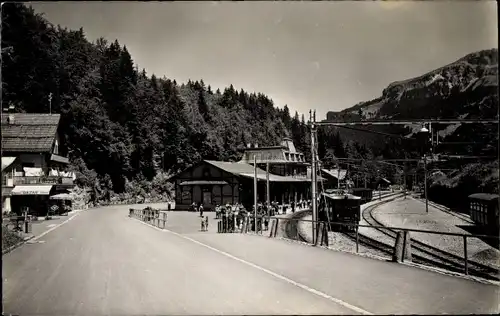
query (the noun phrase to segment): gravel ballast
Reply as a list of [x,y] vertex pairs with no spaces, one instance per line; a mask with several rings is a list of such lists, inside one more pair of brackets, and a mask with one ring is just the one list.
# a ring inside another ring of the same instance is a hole
[[[429,204],[429,213],[426,213],[424,205],[420,202],[410,198],[405,199],[398,199],[389,203],[381,205],[373,210],[372,214],[375,219],[385,226],[399,227],[413,229],[429,230],[439,232],[456,233],[470,235],[469,233],[457,226],[464,225],[470,225],[469,222],[435,208]],[[463,238],[459,236],[450,236],[426,233],[421,233],[411,232],[411,238],[457,255],[463,257],[464,255],[464,247]],[[483,241],[477,238],[467,238],[467,257],[495,267],[500,267],[500,252]]]

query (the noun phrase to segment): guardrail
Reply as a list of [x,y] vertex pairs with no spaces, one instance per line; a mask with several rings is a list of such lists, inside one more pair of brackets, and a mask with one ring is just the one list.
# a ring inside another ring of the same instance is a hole
[[15,185],[40,184],[60,184],[73,185],[73,178],[69,177],[55,176],[15,176],[13,179],[14,186]]
[[[487,274],[493,274],[498,273],[498,269],[489,265],[479,263],[473,261],[468,258],[467,247],[467,240],[470,238],[480,238],[485,239],[500,240],[500,237],[487,235],[470,235],[458,233],[441,232],[417,229],[411,229],[400,227],[378,226],[352,223],[315,221],[307,219],[291,218],[267,217],[271,223],[268,238],[276,237],[281,230],[282,237],[314,245],[328,246],[328,231],[332,230],[351,234],[353,241],[355,239],[356,253],[359,253],[359,247],[361,243],[365,244],[372,243],[377,248],[392,251],[393,260],[396,257],[404,261],[406,248],[406,244],[413,242],[418,244],[409,237],[410,233],[422,233],[446,236],[451,236],[458,237],[463,239],[463,257],[455,255],[458,258],[448,257],[454,255],[441,249],[441,258],[434,261],[453,263],[452,259],[458,262],[459,258],[464,262],[462,268],[465,275],[469,275],[469,265],[472,265],[475,270],[482,271]],[[394,245],[390,245],[359,233],[359,228],[363,227],[374,229],[394,230],[397,234]],[[300,233],[299,224],[301,222],[311,223],[313,225],[317,225],[315,242],[314,244],[308,240]],[[425,251],[420,249],[415,246],[415,252],[421,253]],[[248,216],[247,221],[253,222],[253,216]],[[417,254],[414,256],[418,259],[422,256]],[[440,251],[437,247],[436,251]],[[403,245],[400,245],[401,241]]]
[[129,208],[129,217],[137,219],[142,221],[146,223],[165,230],[168,217],[167,213],[163,210],[155,209],[141,209],[143,210]]

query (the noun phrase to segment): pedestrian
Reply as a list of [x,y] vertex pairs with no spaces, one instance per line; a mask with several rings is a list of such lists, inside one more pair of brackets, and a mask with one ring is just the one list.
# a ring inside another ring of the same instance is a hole
[[203,212],[204,208],[203,210],[203,205],[201,202],[199,206],[200,217],[203,217]]
[[295,211],[295,202],[293,201],[291,201],[291,210],[293,214]]
[[209,220],[207,215],[205,218],[205,228],[208,232],[209,223]]

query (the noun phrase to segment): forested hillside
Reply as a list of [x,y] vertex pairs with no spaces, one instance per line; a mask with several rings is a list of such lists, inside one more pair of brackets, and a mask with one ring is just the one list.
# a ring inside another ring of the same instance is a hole
[[[159,77],[138,69],[126,47],[113,39],[101,39],[91,42],[86,39],[84,30],[70,30],[55,26],[25,5],[9,3],[2,6],[2,87],[3,108],[13,104],[17,111],[32,113],[60,113],[63,142],[73,170],[77,172],[79,188],[89,189],[96,202],[107,203],[111,201],[164,200],[169,198],[169,186],[166,180],[171,175],[202,159],[227,160],[238,160],[246,144],[277,145],[285,135],[292,137],[296,146],[310,160],[310,135],[303,115],[291,114],[287,105],[280,110],[269,97],[257,92],[249,92],[230,86],[221,91],[213,89],[198,77],[184,83],[178,83],[166,73]],[[363,158],[388,158],[419,157],[418,148],[401,139],[332,128],[321,128],[318,133],[319,156],[328,168],[335,163],[335,157]],[[344,120],[377,108],[373,104],[384,101],[388,110],[380,111],[401,119],[395,112],[399,107],[408,113],[412,107],[424,104],[426,96],[433,94],[434,100],[440,100],[433,91],[426,93],[423,86],[408,81],[392,85],[384,91],[384,97],[361,104],[340,113]],[[492,94],[483,103],[490,111],[496,96],[488,86],[497,70],[494,65],[495,60],[477,58],[466,61],[494,66],[473,73],[482,77],[472,85],[466,85],[471,92],[465,108],[475,108],[474,100],[486,93]],[[402,181],[403,169],[385,164],[363,163],[359,173],[353,175],[361,180],[366,173],[368,184],[381,175],[395,182]],[[457,93],[463,90],[454,89],[446,97],[461,100]],[[409,89],[420,89],[418,93],[404,93]],[[414,166],[406,168],[408,172],[416,171]],[[408,133],[408,129],[397,131],[392,132]],[[472,173],[479,168],[468,168]],[[399,95],[392,93],[395,88]],[[444,77],[454,78],[452,74]]]
[[[137,196],[164,199],[168,196],[166,177],[202,159],[239,160],[245,144],[277,145],[284,135],[293,137],[297,147],[310,156],[309,138],[303,116],[290,115],[287,105],[282,110],[275,107],[272,100],[263,94],[235,89],[232,85],[221,91],[213,89],[201,80],[179,84],[173,79],[164,77],[160,78],[137,69],[126,47],[116,40],[112,43],[102,38],[91,44],[85,37],[84,30],[70,30],[52,25],[28,6],[9,3],[2,6],[2,86],[3,108],[14,104],[17,112],[40,113],[61,113],[63,141],[72,166],[77,173],[79,187],[92,189],[96,201],[106,201],[113,198],[126,199]],[[49,96],[52,92],[52,101],[50,105]]]

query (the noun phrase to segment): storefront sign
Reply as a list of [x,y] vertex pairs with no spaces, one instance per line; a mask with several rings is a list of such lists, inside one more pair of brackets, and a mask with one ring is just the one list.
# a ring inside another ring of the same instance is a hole
[[30,186],[26,185],[28,186],[15,186],[13,190],[12,191],[12,195],[49,195],[50,191],[52,187],[51,185],[39,186]]
[[44,192],[40,191],[22,191],[18,192],[15,192],[15,195],[44,195]]

